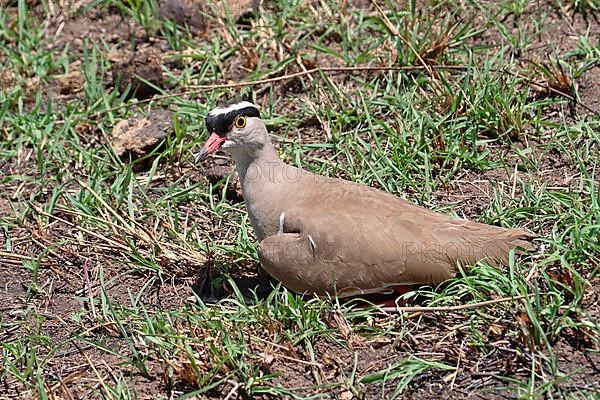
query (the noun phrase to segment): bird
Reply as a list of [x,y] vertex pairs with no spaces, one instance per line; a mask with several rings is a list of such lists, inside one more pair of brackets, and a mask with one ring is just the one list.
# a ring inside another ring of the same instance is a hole
[[511,248],[521,252],[531,250],[535,235],[523,229],[510,229],[443,215],[381,190],[346,180],[319,175],[283,162],[274,147],[258,107],[248,100],[216,107],[205,116],[205,123],[209,136],[195,160],[199,163],[218,150],[228,153],[235,163],[248,216],[258,241],[258,256],[264,270],[289,289],[297,293],[322,297],[331,296],[344,297],[388,292],[414,286],[436,285],[454,277],[460,265],[469,266],[483,260],[496,268],[507,264]]

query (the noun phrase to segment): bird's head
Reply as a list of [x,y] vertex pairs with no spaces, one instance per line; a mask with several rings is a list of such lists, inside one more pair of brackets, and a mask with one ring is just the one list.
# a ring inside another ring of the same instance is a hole
[[266,144],[269,140],[265,125],[260,116],[258,108],[253,104],[247,101],[243,101],[234,104],[218,107],[209,112],[205,119],[205,123],[209,134],[210,135],[203,148],[196,156],[196,161],[202,161],[210,154],[218,150],[222,149],[235,156],[236,153],[241,152],[250,153],[255,149],[260,148]]

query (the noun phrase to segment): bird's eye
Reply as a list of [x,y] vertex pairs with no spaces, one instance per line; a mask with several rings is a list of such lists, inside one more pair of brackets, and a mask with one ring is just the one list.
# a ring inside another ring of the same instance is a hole
[[235,121],[235,126],[240,129],[245,127],[246,125],[246,118],[243,116],[238,116]]

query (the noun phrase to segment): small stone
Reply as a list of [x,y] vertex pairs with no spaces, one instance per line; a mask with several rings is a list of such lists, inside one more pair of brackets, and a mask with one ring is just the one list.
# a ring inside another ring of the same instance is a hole
[[163,88],[165,84],[164,78],[162,72],[162,55],[159,50],[151,47],[140,47],[133,53],[127,52],[121,53],[113,52],[108,56],[113,64],[112,69],[113,84],[123,93],[130,86],[128,98],[146,99],[160,92],[157,88]]
[[250,12],[257,10],[260,0],[235,0],[215,1],[211,3],[204,0],[167,0],[162,3],[158,13],[163,17],[171,20],[180,25],[186,25],[197,31],[205,31],[209,26],[209,20],[206,15],[213,9],[218,16],[225,18],[229,15],[235,20],[237,20]]
[[339,398],[341,399],[339,400],[352,400],[354,397],[353,393],[351,391],[347,390],[341,393]]
[[60,93],[65,95],[79,92],[83,88],[85,80],[84,76],[81,69],[81,61],[76,61],[69,66],[69,72],[65,74],[55,76],[59,85],[59,89]]
[[195,30],[203,31],[207,29],[207,22],[205,13],[207,9],[206,3],[203,1],[191,0],[167,0],[162,3],[158,13],[163,17],[171,20],[179,25],[185,26],[186,25]]
[[146,117],[132,117],[126,120],[122,120],[115,125],[112,132],[112,145],[115,152],[120,158],[126,161],[132,161],[146,154],[154,148],[160,141],[164,139],[172,133],[172,126],[173,112],[165,110],[154,110]]

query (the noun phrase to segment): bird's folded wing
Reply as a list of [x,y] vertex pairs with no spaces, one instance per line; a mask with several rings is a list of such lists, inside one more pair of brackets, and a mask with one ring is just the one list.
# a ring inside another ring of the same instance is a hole
[[410,284],[433,284],[450,278],[455,272],[454,262],[448,258],[433,236],[428,236],[425,229],[407,218],[403,219],[399,216],[374,215],[367,212],[357,214],[330,210],[313,210],[310,214],[301,213],[294,209],[286,210],[282,233],[265,238],[261,243],[259,254],[264,267],[272,275],[297,292],[313,292],[321,295],[325,293],[376,292],[391,286]]

